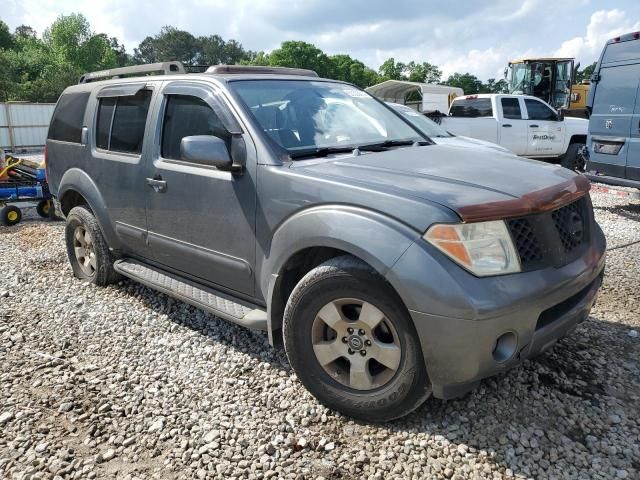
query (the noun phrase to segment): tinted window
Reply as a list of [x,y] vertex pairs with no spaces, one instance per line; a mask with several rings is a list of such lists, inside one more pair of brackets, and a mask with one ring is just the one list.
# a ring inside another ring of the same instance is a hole
[[491,98],[467,98],[465,99],[461,99],[455,100],[452,104],[450,111],[451,116],[458,117],[489,117],[493,116],[491,102]]
[[640,59],[640,41],[631,40],[617,43],[608,44],[605,48],[605,52],[603,58],[602,63],[607,63],[620,61],[634,59]]
[[591,88],[596,88],[595,93],[593,107],[593,114],[630,114],[633,112],[640,75],[640,64],[627,65],[603,68],[600,71],[600,80]]
[[528,115],[529,120],[556,120],[557,116],[554,110],[553,110],[546,105],[539,101],[530,99],[525,99],[525,104],[527,109]]
[[113,120],[109,150],[122,152],[137,153],[141,153],[147,115],[151,96],[151,91],[147,90],[141,90],[134,96],[117,98],[115,112]]
[[230,135],[216,114],[207,103],[197,97],[177,95],[170,95],[167,100],[163,126],[161,155],[165,158],[178,160],[181,158],[180,151],[181,138],[194,135],[213,135],[229,141]]
[[502,98],[501,102],[503,113],[504,118],[511,119],[522,119],[519,100],[516,98]]
[[89,92],[82,92],[80,93],[74,93],[64,94],[60,97],[52,118],[48,134],[48,139],[80,143],[82,126],[85,110],[89,96]]
[[100,100],[98,114],[96,132],[96,146],[100,148],[107,149],[109,148],[109,137],[113,113],[115,109],[116,99],[114,98],[104,98]]

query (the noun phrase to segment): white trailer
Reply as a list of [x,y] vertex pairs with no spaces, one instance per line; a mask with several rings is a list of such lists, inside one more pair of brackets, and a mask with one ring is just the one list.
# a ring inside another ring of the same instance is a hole
[[43,147],[45,144],[50,120],[56,104],[49,103],[9,102],[7,103],[0,103],[0,148],[12,151],[27,148],[32,148]]
[[450,104],[453,99],[464,94],[461,88],[435,84],[415,82],[400,80],[388,80],[365,89],[366,91],[386,102],[402,104],[410,106],[420,112],[432,112],[436,111],[447,112]]

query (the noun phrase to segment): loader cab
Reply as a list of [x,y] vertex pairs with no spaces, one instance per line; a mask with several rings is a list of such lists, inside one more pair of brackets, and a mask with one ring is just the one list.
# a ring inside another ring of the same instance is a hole
[[506,72],[509,85],[509,93],[530,95],[541,99],[557,109],[569,109],[571,101],[571,89],[575,68],[573,58],[539,58],[537,59],[526,59],[510,62]]

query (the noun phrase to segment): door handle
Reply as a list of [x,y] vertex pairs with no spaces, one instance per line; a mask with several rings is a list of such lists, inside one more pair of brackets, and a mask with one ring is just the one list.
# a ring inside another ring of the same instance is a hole
[[163,193],[166,191],[167,187],[167,182],[165,181],[158,175],[153,178],[146,178],[146,180],[147,184],[151,186],[157,194],[158,193]]
[[539,128],[539,125],[535,124],[533,124],[528,126],[531,128]]
[[505,128],[510,128],[513,126],[510,124],[503,124],[502,127]]

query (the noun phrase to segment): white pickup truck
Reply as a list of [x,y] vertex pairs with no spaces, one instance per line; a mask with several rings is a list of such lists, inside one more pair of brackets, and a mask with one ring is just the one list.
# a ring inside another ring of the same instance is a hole
[[451,104],[448,115],[441,118],[441,125],[452,133],[496,143],[510,150],[517,155],[532,158],[546,160],[559,159],[562,165],[573,170],[584,170],[584,161],[579,153],[586,142],[588,121],[580,118],[565,117],[543,101],[533,96],[500,94],[480,94],[456,97]]

